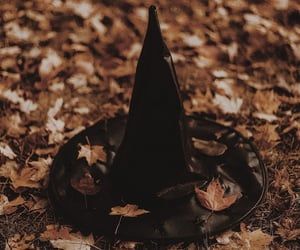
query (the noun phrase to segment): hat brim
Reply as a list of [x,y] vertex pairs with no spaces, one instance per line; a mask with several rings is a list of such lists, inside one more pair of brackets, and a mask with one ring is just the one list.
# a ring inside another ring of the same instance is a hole
[[[214,140],[227,146],[226,152],[218,156],[209,156],[192,148],[192,159],[201,163],[206,169],[211,180],[217,177],[226,188],[224,196],[239,193],[240,197],[235,203],[223,211],[213,212],[201,206],[192,192],[176,200],[160,204],[149,213],[136,217],[122,217],[120,224],[120,216],[109,215],[111,208],[117,205],[122,205],[122,201],[117,198],[112,191],[110,180],[105,180],[101,191],[94,195],[85,195],[73,188],[70,182],[72,176],[78,174],[80,170],[87,167],[87,163],[82,159],[78,159],[78,144],[87,144],[87,140],[92,145],[104,145],[107,152],[107,162],[96,164],[90,168],[95,170],[97,176],[97,168],[109,167],[112,163],[116,151],[122,140],[126,124],[126,117],[120,117],[98,122],[78,134],[68,141],[59,151],[55,158],[51,169],[49,187],[49,196],[57,213],[62,215],[66,222],[73,224],[85,232],[94,232],[108,236],[126,240],[145,240],[170,241],[197,240],[211,236],[236,226],[244,219],[251,214],[263,199],[267,190],[267,174],[266,169],[256,148],[252,142],[233,129],[203,118],[187,116],[186,122],[189,136],[205,140]],[[200,181],[203,185],[207,184]]]

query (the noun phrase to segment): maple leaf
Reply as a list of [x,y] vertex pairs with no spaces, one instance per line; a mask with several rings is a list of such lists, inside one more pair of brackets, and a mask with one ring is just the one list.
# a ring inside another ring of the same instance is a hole
[[112,207],[111,210],[110,215],[117,215],[127,217],[136,217],[147,213],[151,213],[148,211],[143,209],[139,209],[137,205],[131,204],[126,204],[124,207],[120,206]]
[[79,144],[80,148],[78,157],[76,159],[85,158],[88,163],[89,166],[91,166],[99,160],[105,162],[106,160],[106,154],[104,150],[103,151],[103,146],[95,145],[83,145]]
[[240,98],[228,98],[228,97],[217,94],[216,94],[213,100],[213,103],[219,107],[224,113],[235,113],[235,114],[239,112],[241,107],[243,103],[243,100]]
[[211,181],[207,188],[206,192],[196,187],[195,188],[196,197],[202,206],[210,210],[215,211],[221,211],[231,206],[237,200],[238,196],[237,194],[232,195],[225,197],[224,196],[225,191],[224,190],[221,185],[218,179]]
[[209,156],[219,156],[224,154],[227,149],[227,147],[226,145],[213,140],[207,141],[196,138],[193,137],[192,139],[194,147],[202,153]]

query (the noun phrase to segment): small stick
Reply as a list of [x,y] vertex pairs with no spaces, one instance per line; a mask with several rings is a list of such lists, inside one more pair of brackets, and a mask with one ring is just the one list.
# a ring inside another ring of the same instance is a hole
[[121,221],[123,217],[124,216],[120,216],[120,219],[119,220],[116,228],[114,234],[117,235],[119,227],[120,227]]

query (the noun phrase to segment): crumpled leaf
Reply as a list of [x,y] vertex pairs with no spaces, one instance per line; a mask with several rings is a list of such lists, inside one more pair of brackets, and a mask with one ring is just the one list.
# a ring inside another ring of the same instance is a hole
[[12,160],[13,159],[17,156],[16,155],[9,146],[10,145],[5,144],[4,142],[0,142],[0,153],[7,157],[8,158]]
[[126,204],[124,207],[120,206],[112,207],[111,210],[110,215],[117,215],[127,217],[136,217],[147,213],[151,213],[148,211],[143,209],[139,209],[137,205],[131,204]]
[[49,171],[49,167],[52,161],[53,160],[49,157],[46,159],[41,159],[38,161],[31,162],[26,166],[20,170],[19,169],[17,163],[13,161],[8,161],[0,167],[0,176],[11,179],[11,184],[15,190],[21,187],[36,188],[46,187],[48,176]]
[[20,196],[19,196],[13,200],[12,201],[8,201],[8,199],[5,195],[1,194],[0,197],[0,215],[7,215],[15,212],[16,211],[18,206],[24,204],[25,202],[25,200]]
[[105,162],[106,160],[106,154],[103,148],[103,146],[95,145],[83,145],[79,144],[80,147],[79,152],[77,159],[84,158],[85,158],[89,166],[91,166],[99,160]]
[[202,153],[209,156],[219,156],[224,154],[227,149],[227,146],[224,144],[220,143],[216,141],[211,140],[209,141],[203,140],[196,138],[192,138],[193,144],[196,149]]
[[25,250],[34,249],[33,242],[34,238],[35,240],[35,236],[36,235],[32,234],[21,236],[20,234],[16,234],[9,238],[6,244],[5,250],[9,250],[13,249],[18,250]]
[[96,184],[91,174],[90,173],[86,171],[81,178],[72,178],[70,182],[71,186],[78,191],[83,194],[88,195],[93,195],[99,192],[100,190],[100,186]]
[[76,233],[71,233],[71,228],[65,226],[59,227],[56,225],[47,225],[46,230],[41,234],[40,239],[46,241],[44,240],[49,240],[51,243],[53,247],[66,250],[90,250],[94,243],[94,239],[92,234],[91,234],[87,236],[82,236],[80,232]]
[[195,192],[197,200],[199,201],[202,206],[210,210],[215,211],[221,211],[229,207],[237,201],[238,195],[236,194],[225,197],[224,196],[225,191],[224,190],[221,185],[218,179],[216,179],[211,182],[210,183],[207,188],[207,191],[200,190],[199,188],[195,187]]
[[212,250],[230,250],[234,249],[249,250],[257,250],[270,249],[268,248],[273,239],[273,236],[263,232],[259,229],[252,231],[248,231],[243,223],[241,225],[241,232],[237,232],[229,231],[224,233],[216,238],[219,244],[212,246]]

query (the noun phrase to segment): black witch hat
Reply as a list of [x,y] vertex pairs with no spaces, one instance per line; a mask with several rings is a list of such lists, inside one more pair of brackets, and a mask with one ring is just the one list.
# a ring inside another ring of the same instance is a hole
[[[254,145],[235,130],[197,116],[186,116],[183,109],[178,82],[170,53],[162,37],[155,7],[151,6],[149,10],[149,22],[144,44],[137,67],[135,83],[133,90],[129,113],[127,117],[118,117],[98,122],[77,135],[61,148],[54,160],[50,176],[49,195],[57,212],[61,214],[71,223],[75,224],[82,230],[88,232],[92,231],[123,239],[140,240],[177,240],[200,239],[205,235],[212,235],[237,225],[251,213],[262,200],[266,191],[267,181],[266,169]],[[195,196],[194,187],[205,188],[213,179],[218,179],[225,191],[225,196],[240,194],[239,199],[227,209],[214,213],[200,205]],[[103,145],[107,155],[106,162],[97,162],[91,167],[83,160],[78,160],[78,144]],[[151,212],[134,218],[123,217],[121,224],[118,217],[110,215],[111,208],[130,203],[146,209]],[[72,180],[80,178],[88,173],[92,178],[97,191],[87,194],[80,193],[72,184]],[[210,155],[194,147],[193,141],[215,141],[207,144],[212,148],[222,144],[224,149],[222,154]]]

